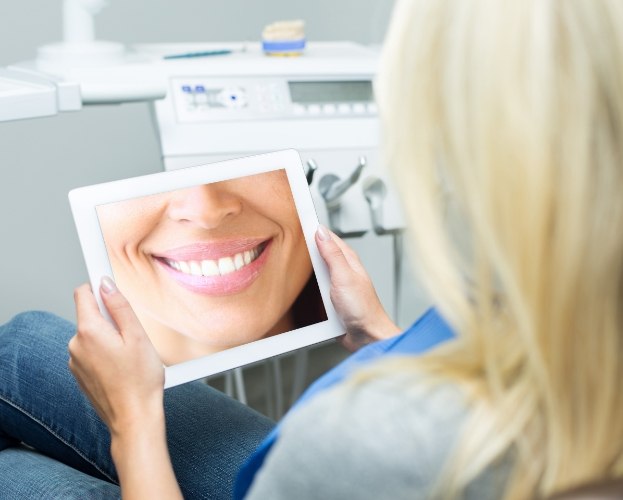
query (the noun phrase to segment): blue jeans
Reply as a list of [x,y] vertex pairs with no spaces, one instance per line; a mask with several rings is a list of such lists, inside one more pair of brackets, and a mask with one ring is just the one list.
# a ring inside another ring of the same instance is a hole
[[[110,455],[110,439],[109,432],[77,385],[67,366],[68,360],[67,343],[76,330],[74,325],[51,314],[39,312],[31,312],[18,315],[0,328],[0,499],[33,498],[41,499],[74,498],[116,498],[120,496],[116,471]],[[262,415],[202,383],[196,382],[165,390],[165,408],[168,444],[175,473],[185,498],[201,498],[210,499],[231,498],[234,479],[240,467],[275,424]],[[125,383],[120,375],[119,384]]]

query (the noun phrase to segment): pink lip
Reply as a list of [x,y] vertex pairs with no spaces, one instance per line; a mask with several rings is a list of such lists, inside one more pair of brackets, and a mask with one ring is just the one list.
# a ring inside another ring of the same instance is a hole
[[235,254],[250,250],[256,247],[267,240],[265,239],[254,238],[252,239],[244,239],[226,240],[207,243],[198,243],[168,250],[162,253],[158,253],[156,257],[180,261],[197,260],[217,260],[222,257],[232,256]]
[[238,270],[222,276],[195,276],[183,273],[174,269],[165,263],[163,259],[182,260],[215,260],[221,257],[228,256],[254,248],[265,240],[247,240],[243,242],[237,239],[237,242],[224,242],[208,246],[200,244],[175,249],[154,257],[156,262],[181,286],[197,294],[219,296],[236,294],[248,288],[259,276],[262,269],[268,258],[272,240],[267,242],[261,254],[254,261]]

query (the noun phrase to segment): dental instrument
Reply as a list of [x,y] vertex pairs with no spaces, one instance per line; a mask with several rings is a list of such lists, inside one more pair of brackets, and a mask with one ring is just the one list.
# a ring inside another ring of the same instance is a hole
[[364,182],[362,187],[364,196],[369,205],[372,224],[374,232],[378,235],[391,235],[393,239],[394,284],[394,299],[393,303],[394,307],[393,314],[394,318],[400,317],[400,301],[401,297],[403,250],[403,236],[404,230],[401,228],[395,228],[389,229],[384,225],[383,216],[383,208],[387,194],[387,190],[386,183],[381,179],[377,177],[369,177]]

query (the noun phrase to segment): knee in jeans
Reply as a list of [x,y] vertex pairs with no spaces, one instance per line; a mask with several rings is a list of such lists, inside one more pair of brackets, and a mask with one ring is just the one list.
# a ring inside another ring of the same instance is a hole
[[18,342],[23,345],[28,345],[44,350],[51,345],[61,345],[65,346],[75,331],[75,326],[71,323],[51,313],[43,311],[28,311],[16,315],[7,323],[0,327],[0,337],[4,346],[13,341]]
[[57,321],[65,321],[51,312],[35,310],[27,311],[16,314],[10,321],[10,323],[14,323],[17,327],[24,325],[28,327],[33,324],[45,324]]

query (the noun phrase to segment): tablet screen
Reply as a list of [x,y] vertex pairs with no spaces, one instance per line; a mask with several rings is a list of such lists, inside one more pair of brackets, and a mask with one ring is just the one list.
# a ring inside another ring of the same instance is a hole
[[118,287],[128,299],[166,366],[177,364],[325,321],[327,316],[285,168],[96,205],[96,211],[113,275]]
[[296,150],[284,150],[76,188],[68,194],[94,297],[103,316],[112,322],[101,299],[99,288],[102,276],[112,276],[134,310],[166,366],[165,388],[206,377],[334,338],[344,333],[344,328],[331,302],[329,272],[314,242],[318,219],[300,157]]

